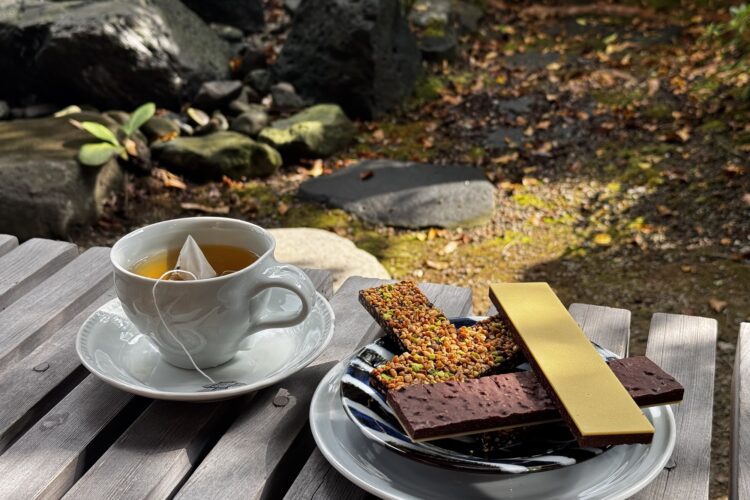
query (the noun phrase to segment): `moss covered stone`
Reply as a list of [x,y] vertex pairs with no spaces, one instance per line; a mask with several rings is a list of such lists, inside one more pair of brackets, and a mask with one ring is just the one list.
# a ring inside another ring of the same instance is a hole
[[334,104],[321,104],[309,108],[286,119],[276,121],[259,133],[259,140],[269,144],[279,150],[285,159],[310,158],[321,158],[329,156],[346,147],[354,137],[355,127],[339,106]]
[[282,164],[281,156],[276,150],[266,144],[259,143],[240,133],[226,131],[198,137],[180,137],[167,142],[157,143],[152,146],[152,150],[159,163],[170,170],[197,181],[220,179],[225,175],[231,178],[249,177],[263,177],[274,173]]

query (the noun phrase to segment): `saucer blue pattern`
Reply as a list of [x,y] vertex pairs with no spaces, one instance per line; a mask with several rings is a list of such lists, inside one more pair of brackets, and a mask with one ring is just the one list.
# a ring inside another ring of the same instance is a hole
[[[385,336],[365,346],[346,361],[346,372],[341,379],[340,390],[341,400],[346,413],[354,424],[371,440],[405,456],[426,463],[463,471],[521,474],[550,470],[573,465],[595,457],[610,448],[579,447],[567,426],[562,422],[539,425],[504,433],[500,432],[484,435],[474,435],[423,442],[413,442],[403,429],[383,395],[370,384],[369,373],[376,367],[388,361],[400,352]],[[459,327],[473,324],[482,318],[454,318],[450,321]],[[614,353],[594,344],[600,355],[607,361],[618,358]],[[527,362],[517,366],[517,370],[531,370]]]

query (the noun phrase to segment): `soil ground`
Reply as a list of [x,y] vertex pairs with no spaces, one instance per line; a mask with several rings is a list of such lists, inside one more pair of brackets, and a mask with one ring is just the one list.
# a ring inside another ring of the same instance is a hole
[[[633,312],[631,353],[644,354],[650,318],[656,311],[716,317],[719,330],[713,428],[711,498],[726,497],[728,485],[730,382],[738,328],[742,321],[750,321],[750,176],[747,159],[750,143],[747,63],[727,49],[705,40],[703,35],[712,13],[682,9],[653,15],[560,17],[523,16],[521,6],[490,11],[476,34],[463,36],[461,56],[456,62],[427,66],[413,98],[402,109],[381,120],[359,124],[360,133],[353,147],[331,159],[286,167],[268,180],[184,185],[162,170],[149,177],[129,178],[127,199],[113,200],[111,212],[92,229],[83,230],[73,238],[81,245],[110,244],[132,228],[157,220],[196,214],[180,205],[186,202],[200,205],[202,212],[226,214],[272,227],[310,226],[336,231],[377,256],[393,276],[472,287],[476,312],[488,308],[487,284],[500,280],[548,280],[565,303],[582,302],[626,308]],[[358,159],[377,157],[479,166],[498,187],[494,219],[482,227],[416,231],[370,226],[342,212],[296,201],[294,193],[301,180],[347,166]]]

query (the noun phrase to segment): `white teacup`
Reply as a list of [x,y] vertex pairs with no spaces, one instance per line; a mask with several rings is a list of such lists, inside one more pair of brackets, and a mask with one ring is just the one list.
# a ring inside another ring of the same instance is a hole
[[[227,362],[235,356],[243,339],[260,330],[294,325],[304,320],[312,309],[315,298],[315,287],[305,273],[295,266],[279,264],[274,258],[275,241],[267,231],[256,225],[235,219],[211,217],[195,217],[161,222],[136,230],[120,239],[113,247],[111,253],[116,293],[127,316],[141,332],[150,336],[158,347],[163,360],[181,368],[194,369],[193,364],[172,334],[182,343],[199,368],[210,368]],[[163,321],[159,317],[152,293],[157,280],[140,276],[132,271],[136,263],[161,251],[181,247],[189,234],[201,245],[227,245],[246,249],[256,254],[259,258],[249,266],[231,274],[208,279],[184,281],[159,281],[156,290],[156,297]],[[274,292],[272,301],[270,288],[286,289],[280,293]]]

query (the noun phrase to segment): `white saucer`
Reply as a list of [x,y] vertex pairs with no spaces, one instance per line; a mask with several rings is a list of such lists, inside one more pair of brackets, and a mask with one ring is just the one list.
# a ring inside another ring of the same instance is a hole
[[114,299],[101,307],[86,320],[77,335],[76,348],[84,366],[95,375],[109,384],[131,393],[156,399],[190,401],[213,401],[235,397],[269,386],[304,368],[324,350],[332,337],[334,329],[334,314],[326,299],[318,293],[313,309],[305,321],[292,327],[264,330],[249,337],[234,359],[215,368],[204,370],[217,384],[213,385],[196,371],[178,368],[162,360],[152,339],[138,331],[125,315],[118,299]]
[[343,408],[339,392],[341,378],[346,372],[346,360],[337,365],[323,378],[312,399],[310,413],[311,431],[319,448],[327,459],[342,475],[369,492],[387,499],[496,499],[500,498],[531,499],[553,498],[558,499],[617,499],[630,497],[649,483],[660,473],[670,457],[675,444],[676,428],[672,410],[668,407],[654,407],[643,410],[656,429],[652,445],[634,445],[616,446],[594,458],[569,467],[542,472],[518,475],[503,475],[457,471],[426,464],[404,457],[366,438],[347,416]]

